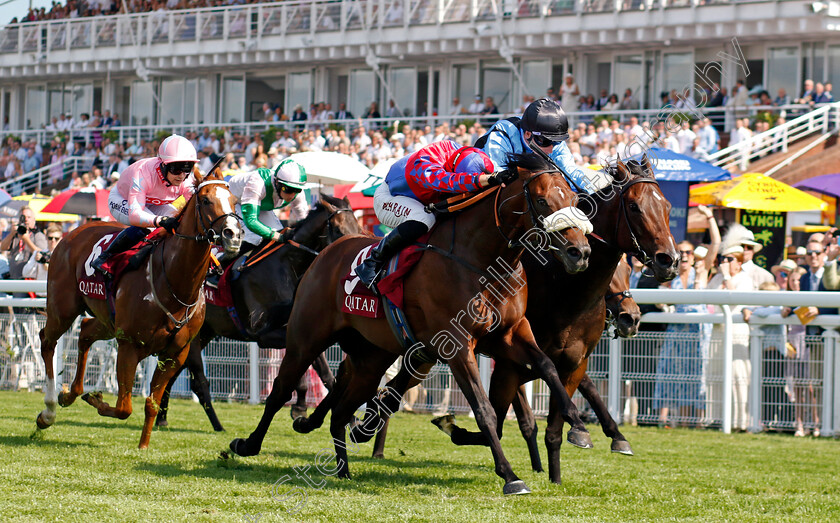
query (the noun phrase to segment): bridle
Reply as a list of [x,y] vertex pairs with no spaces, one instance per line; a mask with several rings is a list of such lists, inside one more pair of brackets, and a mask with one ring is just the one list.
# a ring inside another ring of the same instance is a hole
[[[528,212],[534,226],[541,226],[540,216],[535,209],[532,199],[529,184],[544,174],[548,174],[563,173],[558,169],[547,169],[533,174],[528,179],[523,182],[523,193],[528,206]],[[494,218],[497,229],[501,235],[507,242],[509,248],[520,247],[527,247],[524,243],[518,240],[513,240],[503,231],[501,221],[499,215],[502,205],[503,205],[520,194],[516,194],[511,196],[500,202],[501,187],[498,187],[496,194],[494,205]],[[510,211],[514,214],[524,214],[524,212],[518,211]]]
[[607,325],[615,328],[614,338],[618,338],[618,317],[613,313],[611,308],[608,303],[611,299],[621,296],[616,307],[620,307],[625,299],[632,299],[632,294],[630,290],[625,290],[619,292],[609,293],[605,295],[606,308],[606,316],[605,321]]
[[[148,267],[149,281],[154,301],[175,325],[175,332],[188,323],[199,309],[198,305],[203,302],[203,292],[199,289],[198,295],[194,303],[186,303],[179,299],[172,287],[166,271],[165,242],[161,242],[161,266],[164,279],[170,295],[185,310],[183,318],[179,320],[168,310],[159,298],[155,287],[152,260],[152,255],[148,259]],[[197,221],[201,229],[201,234],[193,236],[189,235],[183,235],[173,231],[174,237],[200,242],[207,242],[216,245],[223,237],[213,228],[220,219],[231,217],[242,220],[233,213],[227,213],[219,216],[211,221],[209,227],[205,225],[205,217],[201,210],[197,201],[195,205]],[[207,185],[220,184],[229,187],[228,183],[223,180],[211,180],[200,183],[197,187],[193,198],[198,197],[198,192]]]
[[[222,237],[214,228],[218,221],[229,217],[232,217],[241,223],[241,218],[233,212],[223,214],[210,221],[209,227],[205,225],[205,216],[201,211],[201,207],[197,202],[195,206],[197,220],[201,233],[195,236],[179,234],[173,230],[173,235],[179,238],[201,242],[205,241],[209,243],[218,245]],[[229,187],[228,181],[220,180],[209,180],[199,184],[193,197],[197,197],[200,190],[204,187],[209,185],[218,184]]]
[[[624,197],[630,187],[640,183],[650,183],[654,184],[658,187],[659,185],[655,178],[646,176],[639,176],[625,182],[618,193],[619,205],[619,215],[615,227],[613,241],[617,242],[619,237],[619,231],[622,223],[625,223],[633,246],[633,250],[623,251],[636,257],[647,267],[651,269],[654,259],[646,253],[639,243],[628,215]],[[589,235],[603,243],[620,251],[624,250],[612,244],[593,232]]]
[[[334,226],[332,219],[340,213],[347,212],[351,213],[355,217],[353,209],[347,209],[341,208],[334,211],[328,216],[326,220],[327,226],[326,237],[327,241],[334,241],[343,234],[336,235],[336,231],[341,232],[335,224]],[[320,237],[324,237],[326,235],[321,235]]]

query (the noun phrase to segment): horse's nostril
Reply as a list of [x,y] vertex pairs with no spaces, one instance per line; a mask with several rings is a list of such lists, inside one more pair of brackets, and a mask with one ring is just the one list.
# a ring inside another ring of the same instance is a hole
[[579,260],[582,258],[582,254],[580,250],[575,247],[571,247],[567,249],[567,253],[570,258],[575,261]]
[[222,234],[223,234],[224,237],[230,239],[234,237],[235,235],[234,231],[231,229],[228,228],[224,229]]
[[582,254],[582,259],[585,261],[589,259],[591,253],[591,249],[587,246],[588,247],[583,247],[580,249]]
[[658,265],[662,267],[669,267],[674,266],[675,258],[665,253],[657,253],[655,256],[655,260]]

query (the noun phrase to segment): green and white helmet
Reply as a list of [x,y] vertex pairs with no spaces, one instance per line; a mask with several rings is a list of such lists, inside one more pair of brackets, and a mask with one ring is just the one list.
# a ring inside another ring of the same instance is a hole
[[274,188],[279,192],[282,185],[292,189],[301,190],[305,189],[306,175],[304,168],[294,160],[287,158],[282,161],[275,169],[272,176]]

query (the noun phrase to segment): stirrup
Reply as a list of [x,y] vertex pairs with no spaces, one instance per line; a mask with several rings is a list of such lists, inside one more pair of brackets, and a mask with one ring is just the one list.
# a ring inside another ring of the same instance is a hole
[[108,258],[102,259],[98,256],[97,259],[92,262],[91,265],[95,272],[98,272],[106,278],[111,278],[112,274],[106,270],[103,265],[108,261]]
[[367,269],[366,262],[369,260],[365,260],[355,268],[354,272],[359,278],[362,284],[374,293],[379,293],[376,285],[382,272],[381,264],[376,263],[380,267],[375,267],[372,276],[366,273],[365,269]]

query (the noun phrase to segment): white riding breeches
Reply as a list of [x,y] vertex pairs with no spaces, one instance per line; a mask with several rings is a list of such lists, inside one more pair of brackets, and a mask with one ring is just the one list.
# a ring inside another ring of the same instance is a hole
[[412,198],[398,195],[392,195],[387,184],[383,182],[377,189],[374,194],[374,209],[377,217],[382,224],[392,228],[395,228],[402,223],[410,220],[424,223],[430,230],[435,223],[435,216],[431,213],[427,213],[424,209],[424,204]]
[[[283,226],[279,219],[273,210],[259,211],[258,220],[265,225],[273,230],[282,230]],[[243,241],[255,245],[260,245],[264,239],[264,238],[249,229],[247,226],[243,225]],[[241,205],[238,202],[235,207],[235,211],[238,216],[242,217]]]

